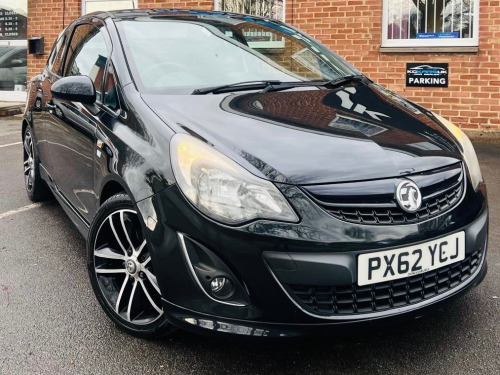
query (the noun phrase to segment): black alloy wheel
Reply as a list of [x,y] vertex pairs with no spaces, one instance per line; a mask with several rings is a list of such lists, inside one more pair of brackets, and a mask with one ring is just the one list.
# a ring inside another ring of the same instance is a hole
[[51,195],[48,187],[42,179],[40,175],[38,155],[34,142],[31,128],[28,124],[23,135],[23,168],[25,187],[29,198],[34,202],[45,200],[50,198]]
[[155,338],[163,336],[173,331],[172,327],[166,320],[162,307],[161,296],[147,244],[139,221],[140,219],[132,204],[130,198],[124,194],[117,194],[109,199],[101,206],[91,227],[88,242],[88,267],[90,279],[95,293],[101,305],[107,314],[118,327],[134,335],[145,338]]

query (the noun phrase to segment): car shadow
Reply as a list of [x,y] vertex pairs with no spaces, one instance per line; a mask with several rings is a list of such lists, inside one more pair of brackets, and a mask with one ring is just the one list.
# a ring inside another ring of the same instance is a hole
[[184,356],[194,356],[199,366],[221,363],[229,365],[219,373],[295,373],[308,368],[311,372],[332,371],[336,368],[350,374],[363,373],[369,369],[398,369],[398,374],[412,369],[416,362],[437,373],[442,373],[444,362],[450,359],[450,349],[473,346],[477,336],[483,328],[481,324],[482,314],[489,309],[483,306],[478,291],[474,290],[466,296],[450,303],[445,310],[389,328],[347,334],[297,339],[232,339],[207,337],[179,331],[173,337],[150,343],[159,349],[179,351]]

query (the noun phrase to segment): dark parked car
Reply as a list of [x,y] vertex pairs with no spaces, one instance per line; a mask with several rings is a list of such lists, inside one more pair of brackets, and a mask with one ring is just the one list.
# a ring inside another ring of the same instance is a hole
[[124,330],[139,337],[160,337],[176,328],[257,336],[289,336],[333,332],[420,316],[478,285],[485,276],[488,221],[486,190],[473,147],[462,131],[441,117],[377,85],[325,47],[298,30],[281,22],[252,16],[213,12],[170,10],[133,10],[89,15],[72,22],[57,38],[43,73],[31,80],[23,126],[25,183],[29,197],[36,202],[53,194],[87,241],[89,277],[98,300],[111,320]]
[[27,63],[27,51],[26,47],[9,46],[7,47],[0,47],[0,90],[13,90],[16,85],[26,85]]

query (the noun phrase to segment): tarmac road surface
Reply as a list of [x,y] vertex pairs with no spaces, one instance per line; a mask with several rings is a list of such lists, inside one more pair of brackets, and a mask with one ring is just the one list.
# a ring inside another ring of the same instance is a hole
[[24,190],[22,168],[21,117],[0,118],[0,374],[201,374],[454,374],[470,374],[493,375],[500,374],[500,266],[500,145],[476,145],[483,174],[488,184],[490,211],[489,273],[483,283],[464,297],[450,304],[446,310],[390,329],[360,333],[351,336],[279,341],[230,341],[199,336],[182,332],[161,341],[145,341],[128,336],[116,329],[101,310],[94,296],[87,276],[84,241],[57,203],[51,202],[32,206]]

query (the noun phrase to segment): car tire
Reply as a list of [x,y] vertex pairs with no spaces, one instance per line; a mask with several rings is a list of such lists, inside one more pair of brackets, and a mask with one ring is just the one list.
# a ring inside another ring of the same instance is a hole
[[161,293],[157,283],[147,243],[140,222],[140,218],[135,209],[129,196],[121,192],[109,198],[99,209],[91,226],[87,241],[88,269],[91,284],[97,299],[105,312],[118,328],[137,337],[149,339],[159,338],[172,333],[175,329],[167,320],[162,308]]
[[44,180],[40,177],[40,166],[36,147],[33,141],[32,130],[30,125],[27,125],[23,134],[23,170],[26,192],[31,201],[38,202],[51,199],[52,195],[49,188]]

